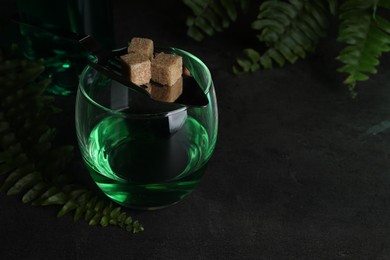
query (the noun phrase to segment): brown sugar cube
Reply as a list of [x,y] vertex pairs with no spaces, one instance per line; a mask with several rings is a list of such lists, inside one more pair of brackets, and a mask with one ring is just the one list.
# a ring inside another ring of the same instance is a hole
[[191,73],[188,68],[187,68],[183,66],[183,76],[192,77]]
[[127,54],[120,57],[122,61],[123,67],[123,71],[124,75],[126,75],[131,82],[137,85],[141,85],[146,84],[150,81],[151,77],[151,63],[149,59],[145,56],[139,54],[131,53]]
[[182,94],[183,86],[183,78],[181,77],[171,86],[167,86],[167,85],[163,86],[152,82],[147,85],[151,87],[151,97],[156,100],[160,101],[169,102],[173,102]]
[[153,45],[153,41],[149,39],[145,38],[135,38],[137,37],[133,38],[129,44],[128,49],[128,53],[136,53],[141,54],[147,57],[151,60],[153,57],[153,49],[154,49]]
[[177,55],[163,53],[159,53],[152,61],[151,70],[152,76],[152,80],[163,85],[167,85],[171,86],[176,83],[177,80],[181,77],[182,73],[182,57]]

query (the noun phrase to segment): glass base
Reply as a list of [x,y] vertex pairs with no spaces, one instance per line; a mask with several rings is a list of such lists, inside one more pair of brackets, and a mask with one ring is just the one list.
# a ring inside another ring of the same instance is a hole
[[131,209],[143,211],[149,211],[160,210],[177,204],[182,201],[177,201],[170,204],[156,207],[142,207],[134,206],[126,204],[120,203],[122,202],[114,201],[120,205]]
[[190,175],[182,178],[160,183],[146,184],[138,183],[122,182],[105,177],[88,166],[88,169],[94,181],[107,197],[108,197],[115,202],[123,206],[139,210],[156,210],[165,208],[173,205],[179,202],[192,193],[192,192],[199,182],[205,171],[207,166],[205,164],[203,167]]

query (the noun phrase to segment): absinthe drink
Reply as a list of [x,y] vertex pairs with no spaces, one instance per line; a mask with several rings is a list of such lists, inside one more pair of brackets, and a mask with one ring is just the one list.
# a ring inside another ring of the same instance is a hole
[[212,151],[208,133],[203,125],[192,117],[188,115],[183,125],[176,133],[170,133],[167,129],[169,127],[167,118],[151,119],[128,119],[112,116],[105,118],[95,125],[89,136],[88,144],[84,153],[84,159],[95,182],[104,192],[108,196],[118,203],[134,207],[138,205],[150,205],[150,209],[157,205],[165,205],[172,201],[178,201],[183,197],[190,193],[203,174]]

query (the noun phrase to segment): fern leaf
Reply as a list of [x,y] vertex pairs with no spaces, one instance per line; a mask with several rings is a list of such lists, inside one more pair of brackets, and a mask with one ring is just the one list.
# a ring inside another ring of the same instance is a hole
[[338,0],[328,0],[329,8],[330,12],[332,15],[336,15],[337,14],[338,4]]
[[222,0],[220,1],[222,5],[225,9],[226,10],[229,17],[232,21],[235,21],[237,17],[237,12],[235,4],[230,0]]
[[42,195],[47,189],[47,184],[43,182],[40,182],[36,184],[25,193],[22,198],[23,203],[30,203],[32,202]]
[[61,217],[70,212],[76,209],[78,206],[77,202],[75,200],[71,199],[72,200],[69,200],[65,203],[64,204],[60,211],[58,212],[57,217]]
[[33,169],[29,166],[29,167],[18,168],[11,172],[7,177],[2,185],[0,189],[1,192],[8,192],[10,188],[12,188],[18,180],[23,178],[23,177],[31,172],[32,172]]
[[390,21],[376,14],[372,15],[375,8],[386,7],[385,3],[389,4],[390,1],[386,0],[378,1],[378,6],[372,1],[356,1],[348,0],[341,7],[340,20],[341,22],[339,30],[338,41],[342,42],[347,45],[340,53],[338,58],[344,65],[337,71],[348,74],[344,82],[348,87],[354,97],[356,95],[355,88],[357,82],[369,79],[369,74],[377,74],[376,68],[379,64],[379,57],[385,52],[390,52]]
[[7,192],[7,195],[12,195],[17,194],[27,189],[28,189],[41,181],[41,174],[38,172],[31,172],[18,180]]
[[192,38],[198,41],[204,40],[203,39],[206,34],[210,36],[215,34],[215,32],[220,32],[224,29],[229,27],[230,23],[236,20],[238,15],[238,10],[247,10],[249,7],[249,0],[183,0],[183,3],[192,10],[193,14],[187,18],[186,25],[187,23],[188,29],[187,34]]
[[4,177],[0,181],[0,190],[8,195],[22,194],[22,201],[36,206],[57,205],[63,206],[58,213],[59,217],[74,211],[74,220],[79,219],[84,214],[84,218],[88,219],[88,224],[105,226],[112,225],[117,226],[134,233],[143,231],[142,225],[137,221],[126,222],[130,217],[118,207],[114,209],[111,202],[106,199],[99,199],[86,189],[77,184],[69,184],[72,175],[63,171],[71,158],[73,149],[70,145],[53,148],[51,143],[57,131],[46,124],[47,118],[60,110],[52,106],[54,98],[41,95],[50,81],[45,80],[40,82],[34,81],[42,70],[41,62],[33,62],[17,59],[1,58],[5,61],[0,61],[0,111],[0,173]]
[[241,9],[245,12],[249,10],[250,6],[251,0],[235,0],[240,3],[240,5]]
[[266,69],[272,68],[274,62],[280,66],[284,66],[286,62],[294,63],[300,58],[305,58],[308,52],[313,52],[319,39],[326,35],[325,30],[327,27],[327,16],[328,10],[326,1],[291,0],[287,1],[275,0],[264,1],[260,6],[257,20],[252,23],[252,28],[261,32],[258,36],[259,41],[265,43],[268,48],[260,57],[255,59],[248,52],[244,52],[233,69],[236,74],[248,72],[253,72],[254,68],[258,68],[262,67]]

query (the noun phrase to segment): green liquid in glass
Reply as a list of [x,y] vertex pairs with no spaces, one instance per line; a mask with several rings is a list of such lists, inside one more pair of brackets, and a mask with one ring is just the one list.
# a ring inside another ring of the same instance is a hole
[[120,204],[135,208],[152,209],[164,207],[179,201],[191,192],[203,174],[213,149],[212,145],[205,127],[192,117],[188,117],[180,130],[172,135],[161,133],[161,128],[156,125],[162,122],[143,120],[138,122],[116,117],[108,117],[98,123],[91,132],[87,146],[84,152],[84,159],[92,177],[101,190],[109,197]]

